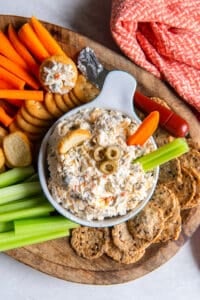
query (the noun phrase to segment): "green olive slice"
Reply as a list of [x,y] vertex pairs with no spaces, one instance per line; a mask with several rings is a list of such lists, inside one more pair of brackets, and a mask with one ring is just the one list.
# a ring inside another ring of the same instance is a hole
[[105,156],[104,153],[104,147],[98,146],[94,151],[94,155],[93,153],[95,161],[99,161],[103,160]]
[[105,155],[107,159],[108,158],[110,160],[118,160],[120,158],[121,152],[120,148],[119,147],[114,145],[115,146],[108,146],[105,151]]
[[113,161],[105,160],[107,161],[103,161],[100,165],[99,167],[100,171],[104,173],[105,174],[110,174],[114,173],[117,169],[117,162],[112,160]]

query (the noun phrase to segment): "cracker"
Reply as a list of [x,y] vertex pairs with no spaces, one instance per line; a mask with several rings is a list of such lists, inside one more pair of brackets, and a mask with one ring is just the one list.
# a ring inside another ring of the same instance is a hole
[[190,208],[190,205],[193,200],[194,196],[195,196],[197,187],[196,186],[196,182],[192,174],[188,168],[183,167],[181,168],[182,172],[182,184],[178,185],[176,183],[172,184],[169,185],[170,189],[172,189],[177,197],[179,201],[181,208],[182,209],[186,209]]
[[174,182],[176,182],[179,184],[183,183],[182,182],[182,176],[180,160],[176,158],[174,159],[169,161],[160,166],[160,170],[159,174],[158,183],[162,183],[166,184]]
[[58,118],[63,114],[62,110],[59,109],[58,106],[57,106],[52,93],[46,92],[44,99],[44,103],[46,108],[50,114],[51,114],[56,118]]
[[66,113],[69,109],[69,108],[63,99],[63,96],[61,94],[55,93],[53,96],[56,104],[59,109],[64,113]]
[[33,100],[26,100],[25,103],[25,108],[27,109],[28,113],[34,117],[39,118],[45,120],[53,120],[53,115],[48,112],[43,103],[44,102],[41,102]]
[[20,111],[19,110],[16,116],[16,119],[17,125],[22,131],[30,133],[36,133],[40,134],[45,132],[45,127],[39,127],[28,122],[24,119]]
[[179,206],[179,203],[177,198],[173,192],[173,191],[163,184],[158,184],[152,197],[150,201],[156,208],[163,211],[163,215],[165,220],[172,216],[174,211],[176,210],[177,206]]
[[179,157],[179,158],[181,165],[182,166],[188,168],[192,167],[193,168],[200,174],[200,153],[199,151],[195,149],[191,149],[190,151],[186,153]]
[[134,248],[136,247],[130,248],[126,251],[121,250],[115,245],[111,236],[110,236],[108,240],[108,241],[107,245],[105,249],[105,253],[114,260],[121,263],[128,264],[134,263],[138,261],[143,257],[145,253],[145,249],[141,250],[138,250]]
[[97,88],[86,79],[86,77],[81,74],[78,77],[75,87],[74,86],[73,91],[76,97],[82,102],[88,102],[96,98],[99,93],[99,89]]
[[140,213],[133,218],[131,219],[127,222],[128,228],[128,229],[133,237],[133,238],[137,238],[148,242],[153,242],[160,233],[162,231],[164,224],[164,218],[162,210],[159,209],[152,205],[148,203]]
[[70,109],[74,108],[76,106],[74,102],[73,104],[73,102],[70,98],[68,93],[63,95],[62,96],[64,101],[69,108]]
[[49,127],[51,123],[49,120],[40,119],[36,117],[34,117],[30,114],[29,113],[26,109],[25,106],[23,106],[20,108],[20,112],[25,121],[26,121],[32,124],[33,125],[40,127]]
[[173,215],[168,219],[166,221],[164,225],[164,228],[160,234],[155,241],[155,243],[164,242],[171,240],[176,240],[178,239],[181,232],[182,226],[182,222],[180,212],[180,208],[173,212]]
[[197,169],[195,169],[191,167],[191,168],[188,169],[188,170],[191,174],[196,183],[196,192],[194,196],[189,203],[189,200],[187,203],[187,208],[193,208],[199,205],[200,205],[200,174],[195,170]]
[[120,250],[125,251],[129,251],[131,248],[133,252],[134,247],[135,249],[136,250],[142,250],[148,247],[151,244],[147,241],[136,238],[133,238],[133,237],[130,233],[127,226],[127,223],[120,223],[122,224],[115,225],[112,229],[112,236],[113,242]]
[[153,136],[158,147],[162,146],[174,140],[174,137],[169,134],[168,132],[163,129],[159,127],[155,132],[153,135]]
[[108,228],[100,228],[84,227],[80,227],[73,230],[70,242],[72,247],[79,256],[89,259],[95,259],[100,257],[103,255],[106,245],[108,241]]
[[72,89],[68,94],[70,99],[71,99],[71,101],[76,105],[74,106],[79,106],[83,104],[76,96],[73,91]]

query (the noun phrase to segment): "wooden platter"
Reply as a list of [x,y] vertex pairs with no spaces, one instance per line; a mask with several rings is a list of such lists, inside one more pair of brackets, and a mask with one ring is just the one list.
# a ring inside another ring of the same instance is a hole
[[[7,254],[17,260],[38,270],[55,277],[70,281],[88,284],[99,284],[103,285],[114,284],[130,281],[145,275],[166,262],[174,255],[194,232],[200,224],[200,207],[188,210],[187,215],[183,222],[183,228],[178,241],[172,241],[158,245],[153,246],[147,249],[145,256],[137,263],[128,265],[120,264],[105,256],[93,261],[86,260],[77,256],[70,247],[67,239],[60,239],[22,248],[15,250],[7,251]],[[103,64],[109,69],[119,69],[127,71],[134,75],[138,83],[138,90],[149,96],[154,96],[162,98],[189,122],[191,129],[190,133],[193,140],[200,145],[200,125],[194,116],[187,107],[167,85],[123,57],[95,42],[83,36],[64,28],[51,24],[44,23],[46,26],[63,47],[70,57],[75,58],[81,49],[87,46],[93,48]],[[3,31],[9,23],[13,23],[15,27],[25,22],[25,18],[13,16],[2,16],[0,18],[0,27]]]

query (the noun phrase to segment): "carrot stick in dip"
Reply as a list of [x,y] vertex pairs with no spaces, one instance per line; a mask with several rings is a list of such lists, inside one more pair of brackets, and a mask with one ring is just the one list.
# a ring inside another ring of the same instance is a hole
[[43,25],[38,19],[33,16],[31,19],[31,23],[30,23],[40,41],[48,52],[52,55],[66,55],[65,53],[57,42],[50,33]]
[[36,61],[28,50],[25,46],[19,39],[17,33],[12,25],[13,24],[9,24],[8,29],[8,36],[10,41],[17,52],[24,60],[27,64],[34,75],[38,76],[39,72],[39,66]]
[[145,118],[138,128],[135,133],[128,137],[127,142],[128,145],[143,145],[148,139],[154,133],[158,126],[159,122],[159,112],[157,111],[153,111]]
[[0,53],[16,63],[17,64],[26,69],[27,69],[27,65],[25,61],[22,58],[16,51],[12,45],[9,40],[6,36],[1,30],[0,32]]
[[7,99],[11,99],[28,100],[43,101],[44,95],[43,91],[29,90],[0,90],[0,99],[4,98]]
[[39,89],[39,83],[24,69],[20,66],[18,65],[14,62],[2,55],[0,55],[0,66],[7,70],[8,71],[12,73],[16,76],[23,80],[24,81],[31,87],[35,89]]
[[46,49],[44,47],[38,38],[36,34],[33,29],[29,23],[25,23],[19,30],[18,35],[23,44],[27,47],[34,57],[41,62],[45,59],[49,57],[50,55]]

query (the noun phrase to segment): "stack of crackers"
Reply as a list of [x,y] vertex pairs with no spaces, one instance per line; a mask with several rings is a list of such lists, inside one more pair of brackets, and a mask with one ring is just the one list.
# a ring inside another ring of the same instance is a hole
[[[178,239],[182,229],[183,218],[186,212],[200,204],[200,151],[188,136],[187,140],[190,148],[190,151],[180,157],[163,164],[160,168],[158,183],[152,198],[142,211],[135,217],[124,223],[119,224],[109,228],[102,228],[80,227],[73,230],[70,243],[76,254],[86,259],[96,259],[104,255],[108,256],[119,263],[128,264],[134,263],[138,261],[145,255],[146,249],[156,244]],[[161,128],[158,128],[154,135],[155,141],[159,147],[173,140],[175,138]],[[163,105],[168,106],[163,100],[156,98],[151,98]],[[142,113],[138,112],[141,119],[145,116]]]

